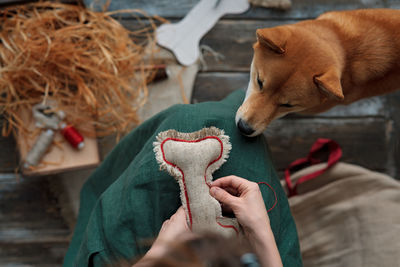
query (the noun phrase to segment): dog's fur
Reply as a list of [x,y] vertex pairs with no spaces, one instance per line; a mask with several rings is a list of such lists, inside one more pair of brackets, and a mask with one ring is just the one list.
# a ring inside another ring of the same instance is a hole
[[236,116],[236,122],[239,128],[245,135],[254,136],[263,132],[271,121],[292,112],[315,113],[327,110],[339,104],[348,104],[360,99],[390,92],[400,88],[400,10],[382,9],[369,9],[326,13],[313,20],[304,21],[294,24],[262,29],[256,31],[258,41],[254,45],[254,55],[251,67],[250,80],[244,102],[238,110]]

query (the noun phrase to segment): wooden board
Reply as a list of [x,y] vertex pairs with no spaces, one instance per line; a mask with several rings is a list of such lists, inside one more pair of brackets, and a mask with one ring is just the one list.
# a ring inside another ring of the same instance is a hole
[[[97,142],[96,138],[84,137],[84,142],[85,144],[83,148],[79,150],[72,147],[64,138],[59,131],[55,132],[54,142],[58,142],[59,146],[53,144],[43,157],[40,164],[31,169],[27,169],[21,168],[22,173],[25,175],[45,175],[85,168],[96,166],[100,163],[100,159]],[[32,148],[38,137],[35,138],[27,139],[26,136],[18,135],[17,140],[18,150],[20,155],[20,159],[23,161],[31,148]],[[34,131],[35,129],[35,123],[28,111],[25,110],[21,112],[21,119],[26,123],[29,130]]]
[[34,266],[57,267],[62,266],[63,259],[68,247],[68,242],[62,243],[52,243],[20,244],[0,244],[0,266]]
[[279,21],[266,19],[261,21],[252,21],[242,20],[238,21],[234,20],[223,20],[217,23],[213,29],[205,35],[201,41],[201,45],[207,45],[215,51],[223,56],[222,60],[215,60],[215,56],[207,52],[204,56],[207,68],[206,72],[221,71],[245,71],[249,71],[251,62],[253,55],[253,50],[252,46],[256,41],[256,30],[259,28],[271,27],[286,24],[293,23],[296,21]]
[[68,245],[71,232],[60,212],[61,208],[58,197],[53,188],[55,185],[49,182],[48,178],[42,177],[18,178],[13,175],[8,175],[0,174],[0,266],[18,266],[25,264],[36,266],[43,266],[49,264],[52,266],[60,266]]
[[[7,173],[14,172],[17,165],[18,159],[18,153],[16,153],[16,144],[15,140],[13,136],[5,137],[0,134],[0,173]],[[4,117],[0,115],[0,129],[2,129],[4,121]]]
[[[60,142],[60,147],[53,145],[41,160],[45,164],[41,164],[33,169],[22,169],[22,173],[25,175],[45,175],[52,174],[84,168],[90,168],[96,166],[100,163],[100,159],[97,144],[97,139],[85,137],[85,146],[82,150],[77,150],[67,143],[58,131],[55,136],[55,141]],[[24,159],[28,153],[27,148],[32,146],[32,144],[37,140],[29,139],[27,146],[22,139],[19,148],[20,158]]]
[[310,118],[308,119],[284,119],[275,121],[267,130],[265,134],[269,143],[273,159],[278,170],[284,170],[292,161],[306,156],[312,144],[319,138],[329,138],[334,140],[340,144],[343,150],[343,161],[363,166],[370,169],[382,171],[387,170],[388,156],[386,152],[388,147],[387,130],[387,123],[384,119],[370,118],[352,118],[346,119]]
[[[33,2],[37,2],[40,0],[1,0],[0,4],[0,8],[13,5],[18,5]],[[82,0],[61,0],[62,3],[71,4],[83,3],[80,1]]]
[[[259,28],[271,27],[284,24],[295,23],[295,20],[281,21],[267,19],[263,20],[250,21],[244,20],[234,20],[226,19],[218,22],[203,38],[200,43],[200,45],[206,45],[222,56],[224,58],[218,61],[212,53],[207,53],[203,54],[206,65],[206,69],[202,71],[211,72],[225,71],[229,72],[236,71],[247,72],[249,69],[253,54],[252,46],[256,39],[255,31]],[[139,24],[135,21],[130,19],[121,21],[122,25],[128,29],[133,30],[137,29]]]
[[389,8],[400,9],[400,1],[398,0],[387,0],[386,2],[386,6]]
[[386,110],[391,114],[390,119],[388,125],[388,134],[390,138],[388,149],[389,158],[388,159],[390,168],[388,173],[395,178],[400,180],[400,91],[398,91],[385,96],[387,100]]
[[[227,15],[223,18],[254,19],[258,19],[263,20],[267,18],[270,19],[282,20],[286,19],[302,19],[313,18],[324,12],[332,10],[339,10],[365,8],[387,7],[396,5],[397,0],[372,0],[332,0],[328,1],[324,0],[292,0],[292,8],[286,11],[267,8],[251,7],[246,13],[238,15]],[[196,0],[176,0],[172,1],[142,0],[137,0],[129,7],[142,9],[151,15],[158,15],[170,19],[176,19],[184,17],[198,1]]]
[[204,72],[198,74],[195,81],[193,93],[192,98],[192,103],[195,103],[207,101],[220,101],[235,90],[246,90],[249,82],[249,73],[247,72],[240,73],[236,72]]

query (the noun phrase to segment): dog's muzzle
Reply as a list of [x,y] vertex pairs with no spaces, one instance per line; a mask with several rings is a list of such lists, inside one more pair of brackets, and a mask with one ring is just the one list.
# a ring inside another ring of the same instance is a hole
[[252,135],[255,131],[252,127],[247,124],[244,120],[240,119],[239,119],[237,123],[237,126],[240,132],[245,135],[248,136]]

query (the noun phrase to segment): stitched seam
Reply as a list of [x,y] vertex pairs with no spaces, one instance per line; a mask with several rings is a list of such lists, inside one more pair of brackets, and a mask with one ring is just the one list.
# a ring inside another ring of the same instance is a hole
[[163,146],[166,141],[171,140],[175,140],[171,138],[166,138],[161,144],[161,149],[163,157],[163,160],[168,164],[172,166],[177,168],[181,173],[182,174],[182,178],[186,203],[187,208],[189,217],[190,224],[190,228],[192,231],[192,224],[193,224],[192,220],[192,216],[190,206],[189,198],[186,187],[185,178],[184,172],[176,165],[166,160],[164,151]]
[[207,185],[207,186],[211,187],[210,186],[207,182],[206,177],[207,169],[214,163],[220,160],[223,154],[223,143],[218,137],[214,136],[207,136],[205,137],[200,139],[194,140],[188,140],[176,138],[168,138],[163,141],[161,145],[161,149],[163,154],[164,160],[165,161],[169,164],[175,167],[177,167],[177,166],[169,162],[167,162],[164,156],[164,152],[163,147],[162,147],[165,142],[169,140],[182,142],[193,143],[200,142],[207,139],[213,139],[217,140],[220,144],[220,149],[221,147],[220,153],[217,159],[214,160],[207,165],[204,175],[204,180]]
[[[221,150],[219,157],[208,164],[205,171],[204,178],[205,182],[208,187],[210,187],[211,186],[207,183],[206,176],[207,169],[214,163],[221,159],[221,158],[223,154],[223,143],[218,137],[214,136],[207,136],[205,137],[200,139],[194,140],[187,140],[176,138],[166,138],[161,144],[161,151],[163,156],[163,160],[168,164],[174,167],[175,167],[181,172],[182,176],[182,180],[184,188],[184,192],[187,205],[187,208],[189,216],[190,225],[190,229],[192,229],[192,216],[190,207],[189,198],[184,177],[185,177],[184,172],[178,166],[167,160],[166,160],[164,151],[163,146],[166,142],[170,140],[174,141],[190,143],[197,143],[203,141],[207,139],[213,139],[217,140],[220,144]],[[238,235],[238,230],[232,225],[223,225],[217,221],[217,224],[225,228],[233,228],[236,232]]]
[[231,225],[224,225],[217,221],[217,224],[224,228],[230,228],[234,229],[234,232],[235,230],[237,237],[239,235],[239,231],[237,230],[235,226]]

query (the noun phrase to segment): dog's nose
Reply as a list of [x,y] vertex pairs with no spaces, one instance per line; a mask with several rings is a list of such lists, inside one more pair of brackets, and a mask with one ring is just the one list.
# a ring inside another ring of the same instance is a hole
[[244,121],[242,119],[238,119],[240,120],[238,121],[237,126],[241,133],[245,135],[249,135],[248,136],[255,132],[255,130]]

